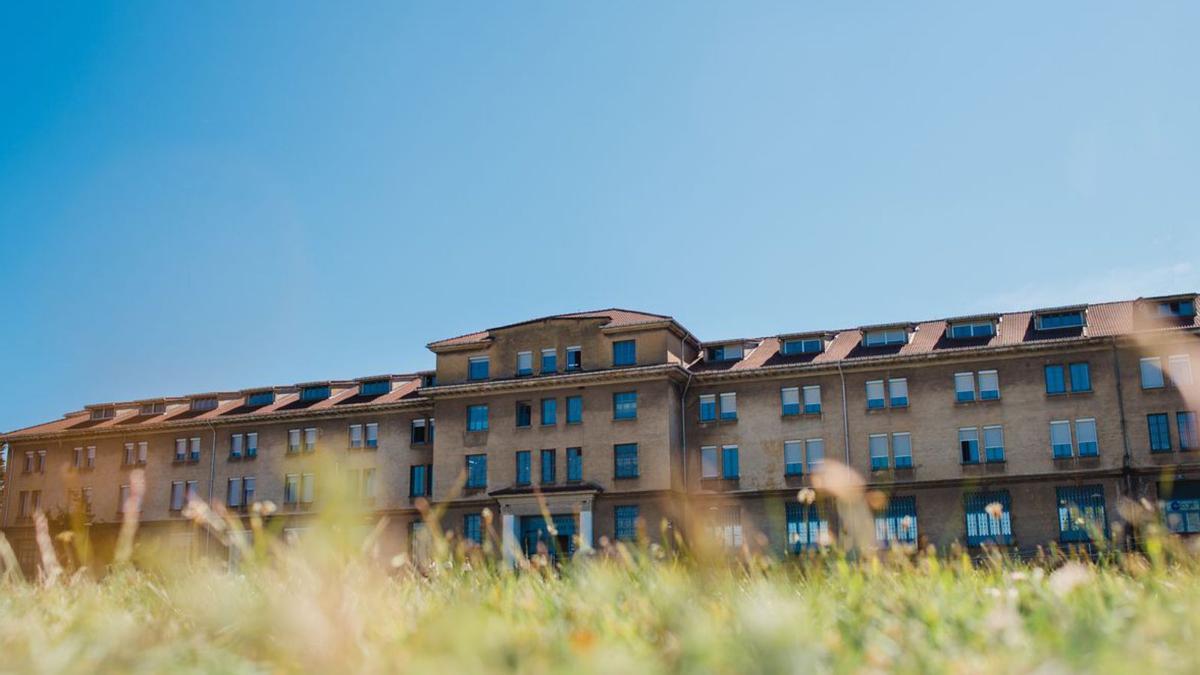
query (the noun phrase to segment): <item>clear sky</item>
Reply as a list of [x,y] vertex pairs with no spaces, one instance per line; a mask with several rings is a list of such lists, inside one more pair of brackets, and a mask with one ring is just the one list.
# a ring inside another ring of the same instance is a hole
[[430,340],[550,313],[618,306],[671,314],[704,340],[1200,289],[1200,3],[951,3],[451,2],[318,3],[133,2],[0,8],[0,430],[27,426],[89,403],[430,368]]

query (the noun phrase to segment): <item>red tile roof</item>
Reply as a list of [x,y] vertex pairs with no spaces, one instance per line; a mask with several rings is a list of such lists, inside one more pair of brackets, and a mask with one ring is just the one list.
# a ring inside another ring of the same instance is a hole
[[426,345],[430,348],[445,347],[486,342],[492,332],[552,319],[575,319],[608,318],[602,327],[621,327],[675,320],[670,316],[617,308],[606,309],[546,316],[488,329],[432,342]]

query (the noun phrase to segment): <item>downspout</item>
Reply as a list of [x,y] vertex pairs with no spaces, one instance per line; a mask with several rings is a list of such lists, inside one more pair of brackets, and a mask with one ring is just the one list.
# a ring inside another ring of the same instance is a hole
[[851,466],[850,446],[849,437],[849,425],[847,403],[846,385],[843,367],[840,360],[837,365],[841,384],[841,396],[843,423],[843,427],[845,454],[845,463],[847,467]]
[[[1123,386],[1115,335],[1110,340],[1119,414],[1124,450],[1123,458],[1122,475],[1126,498],[1134,499],[1134,490],[1132,472],[1132,456],[1123,393]],[[1126,528],[1125,536],[1127,549],[1132,547],[1132,533]]]
[[[207,493],[207,502],[211,506],[214,494],[215,472],[215,467],[217,452],[217,432],[213,423],[209,420],[208,425],[212,433],[212,443],[210,455],[210,478]],[[210,551],[210,545],[212,538],[208,528],[205,528],[205,555],[208,556]]]
[[[688,372],[688,378],[682,390],[680,400],[680,421],[682,464],[682,477],[684,497],[684,506],[682,514],[682,530],[685,535],[690,533],[690,517],[691,506],[689,496],[688,461],[687,463],[688,449],[686,433],[686,398],[693,375],[689,367]],[[681,336],[680,362],[686,366],[685,351],[686,347],[684,338]]]

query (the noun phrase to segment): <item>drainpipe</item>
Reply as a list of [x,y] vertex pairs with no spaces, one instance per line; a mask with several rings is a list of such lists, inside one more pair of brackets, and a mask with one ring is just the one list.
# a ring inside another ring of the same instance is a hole
[[848,467],[851,466],[850,446],[849,437],[849,427],[847,403],[846,385],[843,367],[840,360],[837,365],[841,384],[841,400],[842,406],[843,426],[845,453],[845,462]]
[[[215,470],[217,451],[217,432],[215,427],[210,420],[208,424],[212,434],[212,443],[210,455],[210,478],[207,493],[207,501],[211,506],[214,494]],[[212,537],[207,528],[205,528],[205,555],[208,556],[210,551],[210,545]]]
[[[685,536],[690,535],[690,519],[691,505],[688,496],[689,486],[687,469],[688,465],[687,459],[689,450],[687,442],[686,429],[687,422],[686,417],[686,398],[693,375],[689,368],[688,378],[681,392],[680,405],[680,424],[684,502],[684,508],[682,512],[682,529]],[[685,347],[683,338],[681,336],[681,348],[680,357],[686,368],[686,362],[683,357]]]
[[[1134,490],[1132,472],[1132,456],[1123,393],[1123,388],[1116,339],[1115,335],[1110,340],[1113,367],[1124,450],[1123,458],[1122,475],[1126,497],[1132,499],[1134,498]],[[1126,527],[1126,546],[1128,550],[1132,545],[1131,534]]]

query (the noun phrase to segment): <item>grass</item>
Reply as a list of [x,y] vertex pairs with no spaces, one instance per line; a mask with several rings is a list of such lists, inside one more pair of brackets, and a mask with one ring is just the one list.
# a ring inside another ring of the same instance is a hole
[[[419,565],[402,557],[380,563],[332,524],[326,522],[325,536],[313,536],[294,546],[274,544],[244,550],[245,563],[233,574],[211,560],[172,565],[141,548],[98,580],[84,568],[34,583],[9,571],[0,586],[0,672],[430,672],[610,673],[901,672],[1200,672],[1200,562],[1183,544],[1148,526],[1145,553],[1105,553],[1096,563],[1054,553],[1024,564],[995,555],[982,561],[910,551],[874,556],[831,553],[799,561],[741,554],[719,558],[697,551],[672,556],[655,546],[615,546],[579,563],[556,569],[535,558],[513,573],[486,550],[463,548],[435,533],[433,562]],[[195,520],[224,537],[236,524],[200,507]]]

